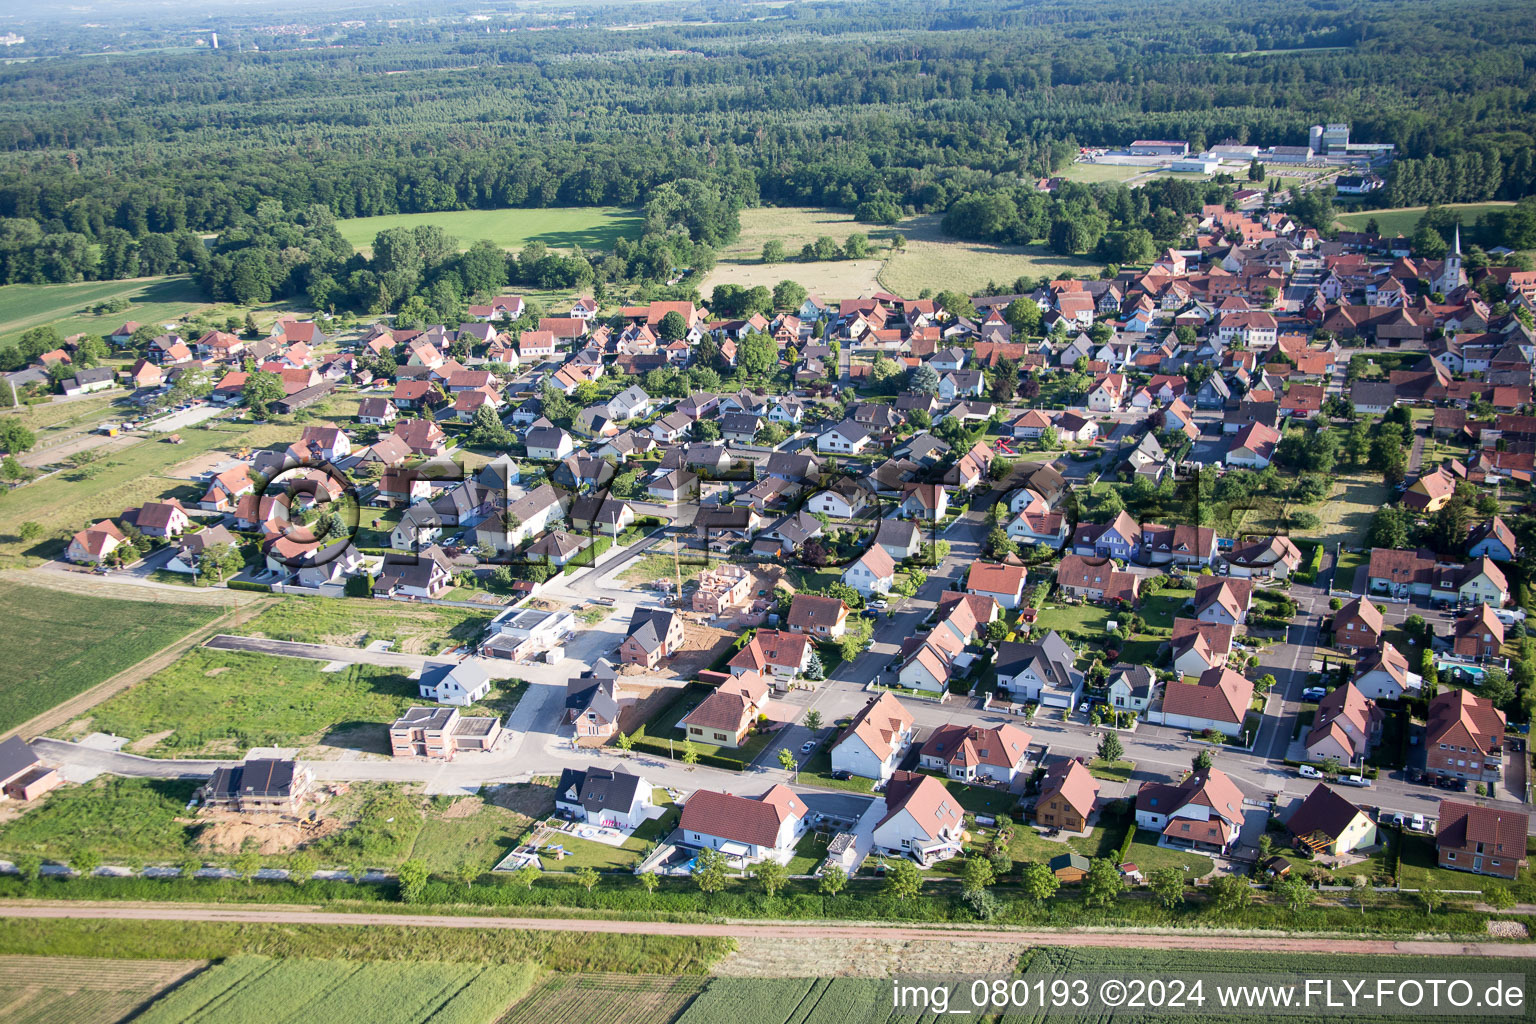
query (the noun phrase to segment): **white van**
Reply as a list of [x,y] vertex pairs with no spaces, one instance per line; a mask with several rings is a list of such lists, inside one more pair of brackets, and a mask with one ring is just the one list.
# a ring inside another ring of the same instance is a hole
[[1320,779],[1324,777],[1322,772],[1316,768],[1308,764],[1302,764],[1297,768],[1298,775],[1305,778]]

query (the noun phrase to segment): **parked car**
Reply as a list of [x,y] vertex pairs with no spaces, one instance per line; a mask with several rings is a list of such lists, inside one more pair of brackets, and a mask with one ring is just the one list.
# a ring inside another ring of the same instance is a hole
[[1422,813],[1413,813],[1411,817],[1410,824],[1411,829],[1415,831],[1425,831],[1426,827],[1425,819]]
[[1308,701],[1315,701],[1320,700],[1327,694],[1327,690],[1323,687],[1308,687],[1302,691],[1302,699]]
[[851,771],[845,769],[832,772],[831,777],[836,780],[843,781],[850,780],[853,776]]
[[1297,769],[1298,773],[1301,777],[1308,778],[1319,779],[1323,778],[1323,773],[1316,768],[1307,764],[1302,764]]
[[1406,824],[1407,820],[1406,816],[1403,812],[1398,812],[1393,815],[1391,822],[1396,827],[1401,828]]
[[1349,775],[1341,775],[1337,781],[1344,784],[1365,788],[1369,788],[1373,786],[1373,779],[1360,775]]
[[816,741],[814,740],[809,740],[802,744],[801,749],[800,747],[802,753],[809,753],[816,748]]

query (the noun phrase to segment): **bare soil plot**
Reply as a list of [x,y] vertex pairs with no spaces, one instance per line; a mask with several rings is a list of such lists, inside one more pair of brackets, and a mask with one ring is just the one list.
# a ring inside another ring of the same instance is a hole
[[793,938],[761,937],[746,929],[737,940],[737,948],[718,963],[712,973],[728,977],[787,977],[826,976],[881,977],[922,973],[1011,974],[1026,944],[971,942],[951,939],[941,942],[925,940],[895,939],[876,935],[854,939],[832,939],[807,936]]
[[681,678],[688,679],[710,666],[718,656],[737,639],[737,633],[689,621],[684,619],[684,643],[668,664],[670,671]]

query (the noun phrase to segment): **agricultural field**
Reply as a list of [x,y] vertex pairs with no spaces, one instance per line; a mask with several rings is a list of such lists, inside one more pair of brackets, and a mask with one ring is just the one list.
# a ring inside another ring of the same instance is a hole
[[0,617],[5,623],[6,646],[12,666],[0,683],[0,731],[8,730],[99,684],[172,643],[213,619],[219,610],[206,606],[132,601],[95,597],[46,588],[7,583],[0,591]]
[[355,1022],[389,1021],[393,1024],[491,1024],[508,1005],[525,993],[535,980],[539,969],[528,963],[487,966],[453,963],[368,963],[241,956],[216,964],[154,1003],[135,1020],[142,1024],[275,1024],[304,1021]]
[[490,240],[507,249],[516,250],[536,240],[556,249],[568,249],[573,247],[611,249],[618,238],[638,238],[643,225],[638,211],[613,207],[578,207],[574,208],[531,208],[458,211],[389,215],[341,220],[336,223],[341,235],[356,248],[366,253],[379,232],[393,228],[432,225],[441,227],[465,248],[480,240]]
[[931,1024],[941,1016],[935,1013],[893,1009],[890,981],[860,978],[728,978],[715,978],[677,1020],[677,1024],[851,1024],[884,1024],[887,1020]]
[[382,601],[339,600],[322,598],[287,597],[241,627],[241,634],[282,640],[361,648],[386,640],[396,652],[433,655],[478,640],[494,613],[442,606],[416,605]]
[[554,974],[507,1011],[497,1024],[586,1024],[591,1021],[606,1024],[670,1024],[704,987],[705,979],[697,976],[672,976],[605,974]]
[[198,961],[127,961],[106,959],[21,956],[0,956],[0,1008],[9,1024],[113,1024],[127,1019],[162,991],[178,983],[205,965]]
[[[91,711],[89,728],[133,739],[132,750],[152,756],[241,756],[251,746],[348,748],[385,753],[385,727],[409,706],[420,703],[416,685],[400,670],[353,664],[335,671],[325,671],[326,662],[198,648],[128,691],[119,694]],[[503,714],[514,705],[522,687],[504,684],[494,689],[478,711],[493,710]],[[65,732],[80,732],[84,721],[66,727]]]
[[[15,284],[0,286],[0,347],[9,347],[25,331],[36,326],[54,324],[64,336],[76,333],[103,335],[129,320],[152,324],[172,321],[212,305],[186,276],[62,284]],[[119,297],[128,299],[128,308],[110,314],[94,315],[89,312],[91,306]]]
[[[1411,236],[1428,207],[1421,206],[1376,210],[1365,210],[1340,215],[1337,219],[1338,224],[1346,230],[1363,231],[1368,222],[1374,218],[1377,222],[1380,233],[1385,236]],[[1513,206],[1512,202],[1488,202],[1467,204],[1446,204],[1446,208],[1456,211],[1460,216],[1460,223],[1471,226],[1484,213]]]
[[[1221,949],[1219,942],[1201,950],[1044,947],[1031,949],[1021,957],[1020,972],[1028,978],[1077,977],[1094,974],[1112,977],[1166,978],[1174,974],[1227,974],[1234,983],[1265,974],[1288,974],[1304,977],[1326,974],[1370,977],[1387,976],[1418,978],[1445,976],[1445,960],[1422,956],[1350,954],[1345,943],[1338,952],[1321,955],[1269,952],[1234,952]],[[1002,1015],[1002,1024],[1079,1024],[1148,1019],[1146,1011],[1073,1014],[1063,1010],[1044,1015],[1023,1010]],[[1524,961],[1491,957],[1457,957],[1453,974],[1458,977],[1486,974],[1531,974]],[[1320,1009],[1316,1014],[1286,1013],[1282,1019],[1308,1024],[1339,1020],[1337,1013]],[[1157,1013],[1156,1019],[1172,1022],[1218,1019],[1219,1014]],[[1379,1021],[1402,1020],[1401,1016],[1372,1016],[1351,1012],[1350,1020]]]

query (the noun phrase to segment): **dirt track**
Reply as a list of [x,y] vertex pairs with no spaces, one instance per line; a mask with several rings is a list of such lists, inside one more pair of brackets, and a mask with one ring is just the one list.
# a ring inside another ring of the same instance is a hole
[[[1021,946],[1070,946],[1074,947],[1208,949],[1215,940],[1226,950],[1339,954],[1340,942],[1335,938],[1197,933],[1161,933],[1070,931],[1033,931],[869,925],[819,925],[746,922],[712,924],[574,919],[535,919],[414,914],[342,913],[309,907],[268,908],[248,906],[112,904],[68,901],[0,903],[0,916],[31,918],[66,918],[292,924],[394,926],[441,928],[482,928],[718,937],[804,938],[866,938],[872,936],[907,941],[1006,943]],[[1351,939],[1347,943],[1351,954],[1394,954],[1436,956],[1536,957],[1536,944],[1517,944],[1419,940]]]

